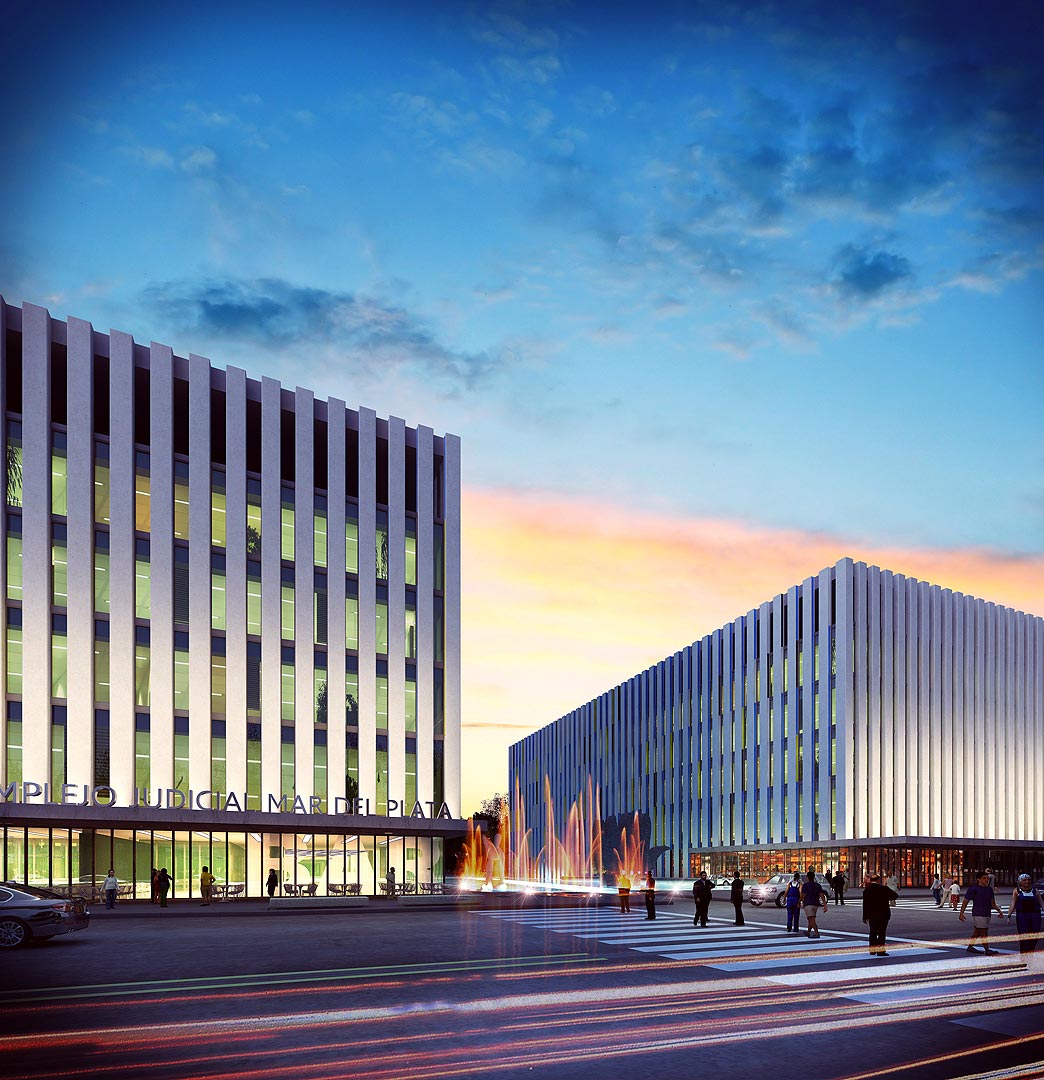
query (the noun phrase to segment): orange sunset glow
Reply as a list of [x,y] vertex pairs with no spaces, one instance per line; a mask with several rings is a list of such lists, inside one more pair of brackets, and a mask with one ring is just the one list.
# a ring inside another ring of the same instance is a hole
[[494,791],[507,791],[507,746],[845,556],[1024,611],[1044,615],[1044,556],[1014,557],[972,548],[941,549],[872,545],[856,537],[776,529],[723,519],[673,517],[632,510],[591,499],[566,498],[548,493],[495,491],[465,487],[462,499],[462,812],[469,813]]

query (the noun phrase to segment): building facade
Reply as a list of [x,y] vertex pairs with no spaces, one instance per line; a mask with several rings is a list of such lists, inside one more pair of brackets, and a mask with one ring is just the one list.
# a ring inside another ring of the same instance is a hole
[[651,846],[663,848],[656,869],[672,876],[707,870],[761,876],[772,871],[841,866],[858,880],[873,869],[893,870],[909,884],[926,884],[935,873],[961,874],[976,865],[990,865],[1006,878],[1017,869],[1044,869],[1044,620],[860,562],[844,559],[517,743],[509,750],[511,792],[518,791],[538,848],[544,844],[545,775],[556,808],[576,800],[591,777],[603,819],[637,812],[651,815]]
[[442,880],[444,841],[460,831],[460,440],[295,389],[156,344],[140,345],[124,332],[99,333],[85,320],[55,321],[44,308],[0,303],[0,411],[6,423],[6,510],[2,521],[5,701],[0,778],[4,878],[70,884],[116,865],[124,881],[147,882],[150,868],[165,863],[185,889],[205,862],[257,892],[269,869],[277,868],[282,881],[321,888],[352,883],[374,893],[392,865],[400,883]]

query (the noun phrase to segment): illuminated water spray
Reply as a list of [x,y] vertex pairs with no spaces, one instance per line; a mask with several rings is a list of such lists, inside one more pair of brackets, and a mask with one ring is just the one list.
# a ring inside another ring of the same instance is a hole
[[645,846],[640,836],[638,813],[634,814],[633,825],[620,828],[619,836],[603,834],[599,792],[589,777],[584,791],[579,792],[562,819],[558,818],[548,776],[544,777],[544,846],[534,853],[532,830],[527,827],[525,810],[517,780],[510,808],[502,806],[499,833],[492,841],[469,820],[467,837],[458,873],[463,888],[474,890],[543,890],[592,892],[606,890],[606,870],[616,878],[625,873],[637,888],[645,871]]

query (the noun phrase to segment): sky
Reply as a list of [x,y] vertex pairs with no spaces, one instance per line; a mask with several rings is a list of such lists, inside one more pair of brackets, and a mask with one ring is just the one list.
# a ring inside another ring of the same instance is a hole
[[7,5],[0,133],[0,291],[10,303],[28,302],[248,370],[461,436],[463,463],[463,811],[507,784],[507,745],[846,555],[1044,616],[1044,9],[1037,3],[645,3],[301,3]]

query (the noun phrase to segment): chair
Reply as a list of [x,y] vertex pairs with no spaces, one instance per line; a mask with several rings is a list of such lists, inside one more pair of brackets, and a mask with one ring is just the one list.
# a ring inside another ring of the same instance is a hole
[[226,888],[227,899],[240,899],[245,892],[246,887],[245,882],[225,887]]
[[350,883],[346,885],[346,894],[356,896],[361,894],[361,883]]
[[302,887],[302,895],[313,896],[317,895],[318,883],[314,882]]

